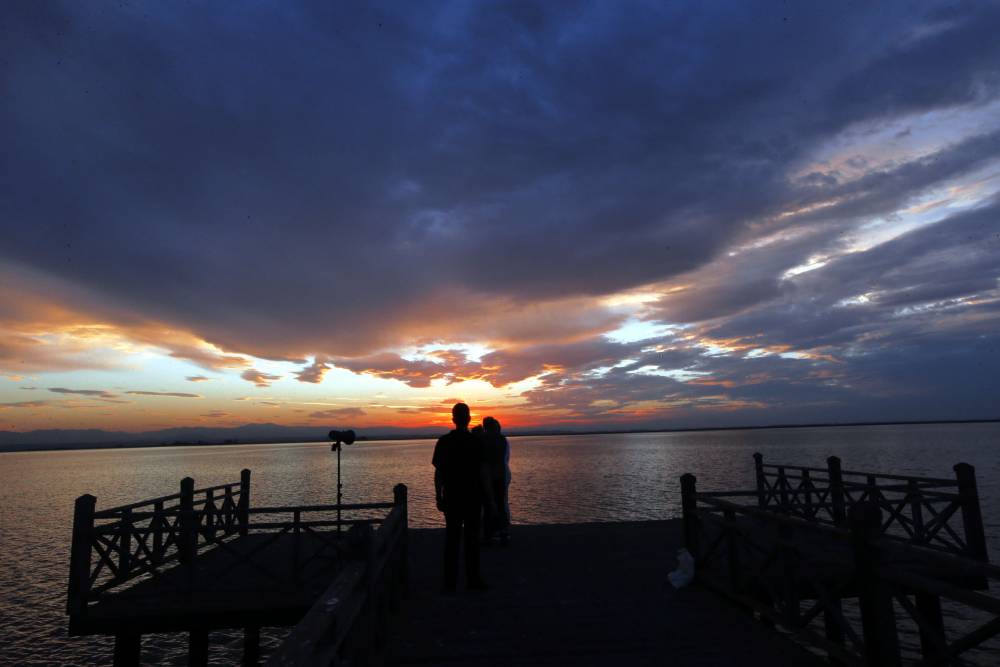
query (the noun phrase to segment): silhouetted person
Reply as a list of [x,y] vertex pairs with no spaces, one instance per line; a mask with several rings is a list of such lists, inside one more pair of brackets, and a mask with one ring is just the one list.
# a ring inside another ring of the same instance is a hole
[[502,433],[499,421],[492,417],[486,417],[483,422],[485,458],[487,467],[490,502],[486,503],[484,543],[491,544],[495,535],[499,535],[501,545],[506,546],[509,542],[509,521],[508,486],[510,481],[509,458],[509,443]]
[[452,410],[452,418],[456,428],[437,440],[432,461],[435,468],[435,487],[437,506],[446,516],[446,539],[444,557],[444,591],[449,592],[455,591],[457,586],[459,553],[463,529],[465,533],[464,545],[466,583],[469,590],[487,590],[480,574],[480,517],[486,493],[486,471],[484,457],[483,441],[467,430],[471,418],[469,407],[463,403],[456,403]]

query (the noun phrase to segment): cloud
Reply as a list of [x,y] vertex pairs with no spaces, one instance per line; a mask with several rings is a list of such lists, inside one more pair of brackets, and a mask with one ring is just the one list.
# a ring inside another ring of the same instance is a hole
[[73,394],[103,398],[116,398],[117,396],[110,392],[103,390],[75,389],[70,389],[58,387],[51,387],[47,390],[54,393],[69,394]]
[[124,392],[129,395],[146,396],[173,397],[184,398],[202,398],[202,396],[198,394],[178,392],[139,391],[130,391]]
[[[18,27],[3,48],[20,64],[2,120],[17,139],[5,150],[5,173],[15,174],[3,217],[27,221],[10,230],[5,257],[75,282],[115,308],[190,331],[222,348],[275,358],[361,356],[441,330],[488,336],[490,311],[499,308],[513,329],[497,333],[530,345],[553,335],[583,337],[608,324],[599,313],[512,322],[539,303],[591,297],[673,278],[707,264],[752,220],[774,213],[800,197],[785,176],[816,148],[851,127],[892,117],[984,103],[995,97],[996,9],[981,5],[942,21],[939,10],[899,2],[875,14],[862,5],[836,13],[821,6],[789,9],[788,22],[756,20],[770,10],[753,4],[691,16],[682,9],[648,7],[612,18],[596,3],[574,11],[481,7],[456,13],[439,6],[440,21],[422,11],[381,13],[360,24],[338,10],[260,6],[237,24],[213,19],[218,8],[167,7],[141,21],[121,12],[93,21],[87,6],[35,8],[10,17]],[[246,358],[178,346],[171,354],[214,369],[247,366]],[[274,66],[258,68],[238,37],[248,31],[264,34]],[[257,269],[274,247],[292,247],[297,261],[262,272]],[[48,25],[65,26],[60,40],[44,50],[27,36]],[[141,228],[127,223],[136,207],[149,202],[159,213]],[[100,226],[101,233],[84,237],[60,222],[71,218]],[[121,146],[149,145],[157,161],[138,160]],[[784,46],[789,31],[805,36],[792,59]],[[163,241],[153,250],[124,254],[122,248],[149,248],[149,234]],[[357,154],[376,156],[363,171],[355,169]],[[314,147],[335,136],[339,150],[317,151]],[[507,49],[511,34],[521,36],[519,50]],[[76,85],[63,85],[70,60]],[[102,127],[113,127],[117,141],[108,143]],[[355,104],[343,105],[342,90],[351,90]],[[41,185],[59,196],[35,197]],[[98,44],[81,58],[77,45]],[[55,163],[72,165],[66,173],[50,170]],[[351,33],[331,43],[332,29]],[[331,262],[330,247],[348,249]],[[93,25],[99,38],[74,26]],[[170,190],[148,186],[170,180]]]
[[0,403],[0,409],[17,409],[40,408],[46,407],[52,403],[51,401],[22,401],[20,402],[8,402]]
[[295,372],[297,379],[301,382],[317,384],[321,383],[330,366],[326,364],[323,359],[317,357],[312,364],[299,371]]
[[274,381],[281,379],[281,375],[275,375],[264,373],[256,369],[249,369],[241,373],[240,377],[243,379],[253,383],[258,387],[268,387]]
[[56,400],[29,401],[11,402],[0,403],[0,409],[31,409],[36,408],[45,409],[49,408],[70,409],[91,409],[95,408],[108,409],[107,403],[122,404],[129,404],[130,401],[102,398],[98,398],[96,402],[89,402],[85,400],[78,399]]
[[250,361],[244,357],[237,355],[226,355],[190,346],[175,346],[169,352],[169,356],[190,361],[203,368],[215,371],[230,368],[240,368],[250,365]]
[[187,376],[185,379],[190,382],[202,382],[209,381],[213,379],[202,375],[196,375],[194,376]]
[[[912,408],[919,414],[964,371],[980,397],[996,393],[992,367],[998,327],[996,170],[1000,164],[999,8],[988,4],[954,7],[901,1],[865,6],[796,5],[781,10],[758,1],[710,8],[646,5],[624,15],[601,3],[538,7],[447,4],[388,12],[373,6],[362,21],[349,9],[302,5],[255,5],[233,23],[220,7],[167,5],[141,16],[76,4],[34,4],[11,12],[9,38],[0,43],[10,103],[0,108],[0,124],[9,129],[0,167],[9,177],[0,207],[5,242],[0,252],[0,372],[11,374],[116,368],[127,345],[147,346],[211,371],[237,371],[260,388],[280,378],[254,369],[252,357],[297,361],[296,379],[317,385],[332,366],[417,387],[479,379],[504,387],[534,378],[527,406],[571,419],[673,419],[732,404],[747,414],[863,414],[917,384],[929,393]],[[634,317],[671,331],[634,345],[608,341],[603,335]],[[414,356],[403,349],[481,343],[493,350],[474,362],[455,349]],[[957,414],[989,410],[983,399],[961,390],[941,403]],[[639,291],[655,296],[638,306],[611,305],[614,297]],[[263,68],[255,57],[263,45],[271,56]],[[662,375],[629,373],[647,365]]]
[[362,417],[366,415],[363,409],[355,407],[347,407],[343,408],[334,408],[311,412],[308,417],[315,419],[345,419]]

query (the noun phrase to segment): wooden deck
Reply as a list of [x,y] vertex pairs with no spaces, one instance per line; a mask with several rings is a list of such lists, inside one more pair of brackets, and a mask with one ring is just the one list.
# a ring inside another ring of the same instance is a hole
[[225,546],[200,555],[193,568],[176,567],[125,589],[106,596],[89,607],[87,614],[73,620],[70,632],[82,634],[100,633],[115,634],[130,629],[144,633],[183,631],[195,626],[213,629],[294,624],[309,608],[319,594],[329,586],[343,560],[332,545],[336,532],[292,535],[251,534],[228,541]]
[[683,540],[681,522],[677,521],[514,526],[511,547],[483,549],[483,575],[492,588],[486,593],[441,594],[443,530],[410,529],[410,594],[394,627],[387,663],[397,665],[540,665],[544,664],[627,665],[820,665],[823,661],[761,625],[703,588],[691,587],[676,591],[666,578]]

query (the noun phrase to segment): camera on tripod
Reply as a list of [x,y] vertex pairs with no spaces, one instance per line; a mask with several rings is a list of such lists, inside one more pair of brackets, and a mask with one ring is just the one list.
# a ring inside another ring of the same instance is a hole
[[354,443],[356,439],[356,435],[354,430],[347,430],[343,431],[331,430],[328,435],[329,439],[332,441],[331,447],[331,451],[338,451],[341,445],[350,445]]

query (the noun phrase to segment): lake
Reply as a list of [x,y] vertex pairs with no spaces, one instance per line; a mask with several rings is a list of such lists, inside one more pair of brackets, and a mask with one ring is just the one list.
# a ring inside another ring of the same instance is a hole
[[[762,451],[766,462],[824,466],[827,455],[841,456],[845,469],[950,477],[952,465],[963,460],[976,468],[992,561],[1000,560],[1000,424],[837,427],[511,438],[511,515],[515,524],[662,519],[680,516],[679,475],[693,471],[702,491],[754,487],[752,453]],[[241,468],[252,469],[253,505],[271,505],[336,502],[336,457],[325,443],[209,446],[8,453],[0,456],[0,662],[9,664],[110,663],[112,638],[67,638],[64,608],[74,498],[87,492],[96,496],[98,509],[176,492],[181,477],[192,476],[198,488],[238,480]],[[358,442],[343,452],[344,502],[392,500],[392,486],[401,481],[409,486],[411,526],[440,526],[443,519],[434,507],[432,441]],[[144,636],[143,659],[152,663],[186,664],[186,637]],[[212,637],[213,661],[224,665],[238,659],[240,637],[216,632]],[[268,635],[272,646],[280,634]]]

